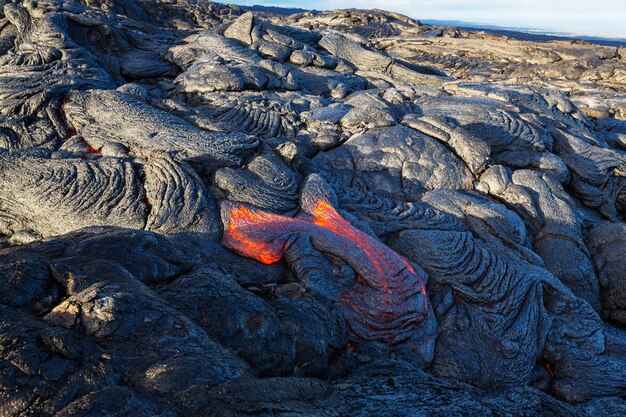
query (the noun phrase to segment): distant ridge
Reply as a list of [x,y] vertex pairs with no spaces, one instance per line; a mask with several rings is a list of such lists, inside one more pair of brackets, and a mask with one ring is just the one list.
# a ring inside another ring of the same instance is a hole
[[239,6],[244,10],[251,11],[272,13],[276,14],[285,15],[300,13],[311,11],[317,11],[313,9],[311,10],[307,9],[295,8],[287,8],[272,6],[254,5],[252,6]]
[[452,20],[420,19],[422,23],[430,25],[443,26],[451,26],[465,30],[473,31],[480,30],[488,31],[494,33],[508,36],[515,39],[533,41],[568,40],[579,40],[588,41],[602,45],[613,46],[626,46],[626,38],[597,36],[555,31],[533,28],[525,28],[502,26],[471,22]]
[[[488,31],[493,33],[507,36],[514,39],[532,41],[575,40],[589,41],[600,45],[613,46],[617,47],[622,46],[626,47],[626,38],[601,36],[597,35],[588,35],[564,32],[546,30],[537,28],[526,28],[503,26],[481,23],[452,20],[422,19],[418,17],[412,16],[414,18],[419,18],[420,22],[428,25],[441,26],[449,26],[470,31]],[[308,12],[319,12],[314,9],[292,8],[287,8],[275,6],[251,5],[253,6],[240,6],[242,10],[283,15],[287,15]]]

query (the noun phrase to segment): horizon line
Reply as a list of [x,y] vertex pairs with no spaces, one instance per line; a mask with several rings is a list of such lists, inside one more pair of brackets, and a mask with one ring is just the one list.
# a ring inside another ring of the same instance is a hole
[[[309,8],[304,8],[300,6],[295,6],[258,4],[249,5],[241,4],[237,4],[237,0],[225,1],[219,1],[225,3],[235,4],[241,7],[245,7],[249,8],[254,7],[303,10],[302,11],[320,12],[336,10],[379,10],[401,14],[415,20],[429,24],[426,22],[439,22],[438,26],[462,27],[473,29],[486,29],[510,31],[524,33],[534,35],[540,35],[582,39],[583,37],[601,40],[626,42],[626,33],[622,34],[602,32],[573,32],[563,28],[531,27],[527,26],[509,25],[505,23],[495,23],[471,21],[452,19],[421,18],[409,15],[405,12],[382,8],[360,8],[356,7],[344,8],[327,8],[323,9]],[[462,25],[456,25],[458,23]]]

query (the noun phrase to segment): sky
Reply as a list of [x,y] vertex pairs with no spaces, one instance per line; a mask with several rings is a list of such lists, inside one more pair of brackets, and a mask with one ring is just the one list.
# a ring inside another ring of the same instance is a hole
[[321,10],[345,8],[376,8],[396,11],[417,19],[454,20],[511,27],[543,29],[551,31],[561,31],[575,34],[609,36],[626,38],[626,0],[384,0],[275,0],[225,0],[228,2],[243,5],[255,5],[293,7]]

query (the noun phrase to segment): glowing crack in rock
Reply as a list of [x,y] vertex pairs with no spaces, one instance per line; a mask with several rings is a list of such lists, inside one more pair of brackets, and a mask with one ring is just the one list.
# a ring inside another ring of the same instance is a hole
[[[353,339],[379,341],[393,345],[406,344],[417,353],[423,364],[427,365],[432,360],[436,323],[425,289],[427,277],[425,272],[413,266],[405,259],[378,240],[353,226],[339,214],[327,199],[320,197],[302,205],[302,212],[296,218],[264,212],[244,205],[227,202],[222,204],[222,215],[225,226],[222,244],[240,254],[266,264],[272,264],[285,257],[301,279],[314,288],[322,288],[322,292],[338,301],[347,320]],[[332,291],[333,284],[315,281],[334,280],[332,274],[321,271],[324,265],[314,258],[320,258],[322,254],[329,254],[343,260],[354,269],[358,278],[348,283],[339,283],[339,291]]]

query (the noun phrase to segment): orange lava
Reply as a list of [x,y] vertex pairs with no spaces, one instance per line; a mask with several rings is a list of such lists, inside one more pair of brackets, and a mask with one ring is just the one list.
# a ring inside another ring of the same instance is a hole
[[[269,213],[239,205],[230,205],[227,214],[228,220],[227,231],[223,238],[224,245],[243,255],[257,260],[265,264],[271,264],[280,260],[284,254],[291,234],[306,233],[312,236],[318,241],[333,241],[345,246],[349,246],[359,258],[359,262],[353,265],[358,275],[366,280],[370,285],[390,294],[394,286],[393,277],[402,275],[402,270],[406,269],[415,275],[415,271],[410,263],[381,242],[351,225],[325,199],[320,199],[310,211],[295,218]],[[420,292],[425,295],[425,287],[421,285]]]
[[261,224],[267,225],[277,222],[284,222],[291,218],[254,210],[252,210],[242,205],[231,210],[228,228],[228,232],[229,238],[236,242],[238,247],[238,251],[259,261],[265,264],[272,264],[281,260],[284,252],[276,249],[272,242],[265,241],[260,237],[255,238],[253,234],[249,233],[249,228],[255,228]]
[[[417,271],[408,261],[376,238],[356,228],[339,214],[327,200],[319,199],[308,209],[304,207],[296,218],[266,212],[242,205],[225,202],[222,206],[222,213],[225,223],[225,230],[221,241],[224,246],[240,254],[266,264],[276,263],[292,248],[300,248],[308,243],[318,252],[340,258],[352,267],[356,274],[356,282],[347,284],[336,297],[340,301],[354,340],[375,340],[393,344],[401,343],[410,339],[424,326],[436,328],[425,290],[426,274],[422,271]],[[297,253],[299,259],[307,253]],[[429,347],[433,343],[425,340]]]
[[[378,260],[385,256],[377,246],[381,245],[370,236],[356,228],[340,216],[334,208],[325,200],[319,200],[311,212],[313,219],[313,224],[330,230],[338,235],[346,238],[351,241],[364,252],[372,263],[378,275],[378,281],[386,291],[390,292],[386,280],[386,271]],[[398,256],[401,261],[407,265],[407,261]],[[385,247],[384,252],[390,251]]]

